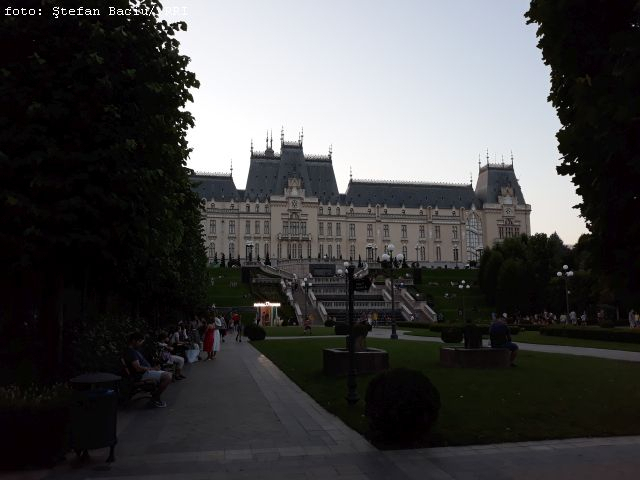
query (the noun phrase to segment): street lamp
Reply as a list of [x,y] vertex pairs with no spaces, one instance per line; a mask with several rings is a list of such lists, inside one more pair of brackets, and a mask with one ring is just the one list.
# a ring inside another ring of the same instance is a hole
[[469,290],[470,286],[471,285],[467,284],[466,284],[465,280],[462,280],[459,285],[459,289],[461,290],[462,302],[462,312],[463,322],[466,322],[465,308],[464,297],[464,293],[465,289]]
[[390,337],[392,339],[398,339],[398,336],[396,330],[395,309],[394,306],[395,301],[394,296],[394,282],[393,273],[394,263],[398,262],[400,265],[405,257],[401,254],[399,254],[395,257],[393,257],[393,253],[395,249],[395,247],[392,243],[387,246],[388,255],[387,253],[383,254],[381,258],[382,262],[388,263],[390,271],[391,293],[391,307],[392,325],[392,329]]
[[568,293],[569,295],[568,286],[568,279],[573,276],[573,271],[571,271],[567,265],[562,265],[562,271],[557,271],[557,277],[564,277],[565,281],[565,292],[566,304],[566,308],[567,322],[569,319],[569,306]]
[[309,290],[312,286],[312,284],[311,280],[306,277],[304,277],[302,283],[302,287],[305,293],[305,310],[304,321],[306,321],[308,317],[308,298]]
[[[354,289],[355,291],[354,278],[355,266],[348,262],[344,262],[348,295],[348,342],[349,365],[347,379],[347,384],[348,390],[346,399],[349,405],[354,405],[360,400],[357,392],[355,365],[355,341],[353,333],[354,315]],[[341,273],[341,269],[337,272]]]

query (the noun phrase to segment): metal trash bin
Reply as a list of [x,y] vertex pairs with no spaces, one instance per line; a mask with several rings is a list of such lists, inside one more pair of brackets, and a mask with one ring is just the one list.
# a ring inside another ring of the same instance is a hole
[[71,446],[79,457],[83,459],[89,458],[88,450],[100,448],[110,447],[110,453],[107,462],[114,462],[114,448],[117,442],[117,418],[118,396],[117,387],[121,377],[108,373],[91,373],[78,376],[70,380],[74,389],[71,407]]

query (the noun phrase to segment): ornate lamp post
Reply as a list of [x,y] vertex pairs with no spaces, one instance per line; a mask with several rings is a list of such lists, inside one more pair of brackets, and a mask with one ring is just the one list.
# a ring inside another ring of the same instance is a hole
[[466,323],[466,316],[464,296],[465,288],[467,291],[470,287],[470,284],[466,284],[465,280],[462,280],[459,285],[459,289],[461,290],[462,302],[462,312],[463,322]]
[[355,288],[354,283],[354,278],[355,266],[350,264],[349,262],[344,262],[346,273],[348,296],[348,323],[349,327],[348,332],[349,368],[348,370],[347,383],[348,390],[346,398],[349,405],[353,405],[357,403],[359,399],[356,387],[355,358],[355,349],[353,332],[354,314],[354,292]]
[[562,270],[557,272],[557,277],[564,277],[565,281],[565,291],[566,307],[567,323],[569,320],[569,304],[568,293],[569,295],[568,286],[568,279],[573,276],[573,271],[569,270],[568,265],[563,265]]
[[308,298],[309,290],[312,286],[312,283],[310,278],[304,277],[302,283],[302,287],[305,293],[305,306],[304,321],[306,321],[308,317]]
[[388,254],[383,254],[381,258],[382,262],[388,263],[390,271],[391,293],[391,307],[392,325],[392,329],[390,337],[392,339],[398,339],[396,328],[395,311],[395,306],[394,308],[395,300],[393,270],[395,262],[401,263],[405,257],[401,254],[399,254],[395,257],[393,257],[393,251],[395,250],[395,246],[393,244],[389,244],[387,247]]

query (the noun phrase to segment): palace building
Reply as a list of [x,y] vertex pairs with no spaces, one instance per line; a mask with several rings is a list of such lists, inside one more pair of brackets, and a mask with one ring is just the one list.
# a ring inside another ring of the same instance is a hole
[[333,168],[331,148],[328,155],[304,155],[302,133],[297,141],[286,141],[281,133],[280,152],[273,151],[273,138],[268,138],[265,151],[257,152],[251,145],[250,166],[245,189],[237,189],[232,174],[200,173],[192,175],[193,189],[202,197],[204,240],[210,260],[223,254],[227,258],[264,259],[268,254],[272,262],[287,259],[344,259],[376,261],[384,252],[389,244],[395,244],[395,253],[402,253],[409,264],[416,261],[425,266],[461,266],[478,260],[484,248],[509,237],[524,234],[530,235],[530,205],[526,203],[512,164],[480,163],[476,185],[429,182],[371,180],[350,179],[346,192],[339,193]]

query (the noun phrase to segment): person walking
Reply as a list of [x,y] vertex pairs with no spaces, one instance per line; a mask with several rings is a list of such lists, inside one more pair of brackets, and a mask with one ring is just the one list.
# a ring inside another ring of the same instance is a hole
[[214,332],[212,350],[212,357],[210,358],[215,358],[218,351],[220,351],[221,345],[221,331],[223,327],[222,320],[217,316],[214,321]]
[[213,359],[213,352],[215,333],[215,328],[214,323],[209,323],[206,328],[204,335],[203,346],[203,350],[207,355],[204,361]]

